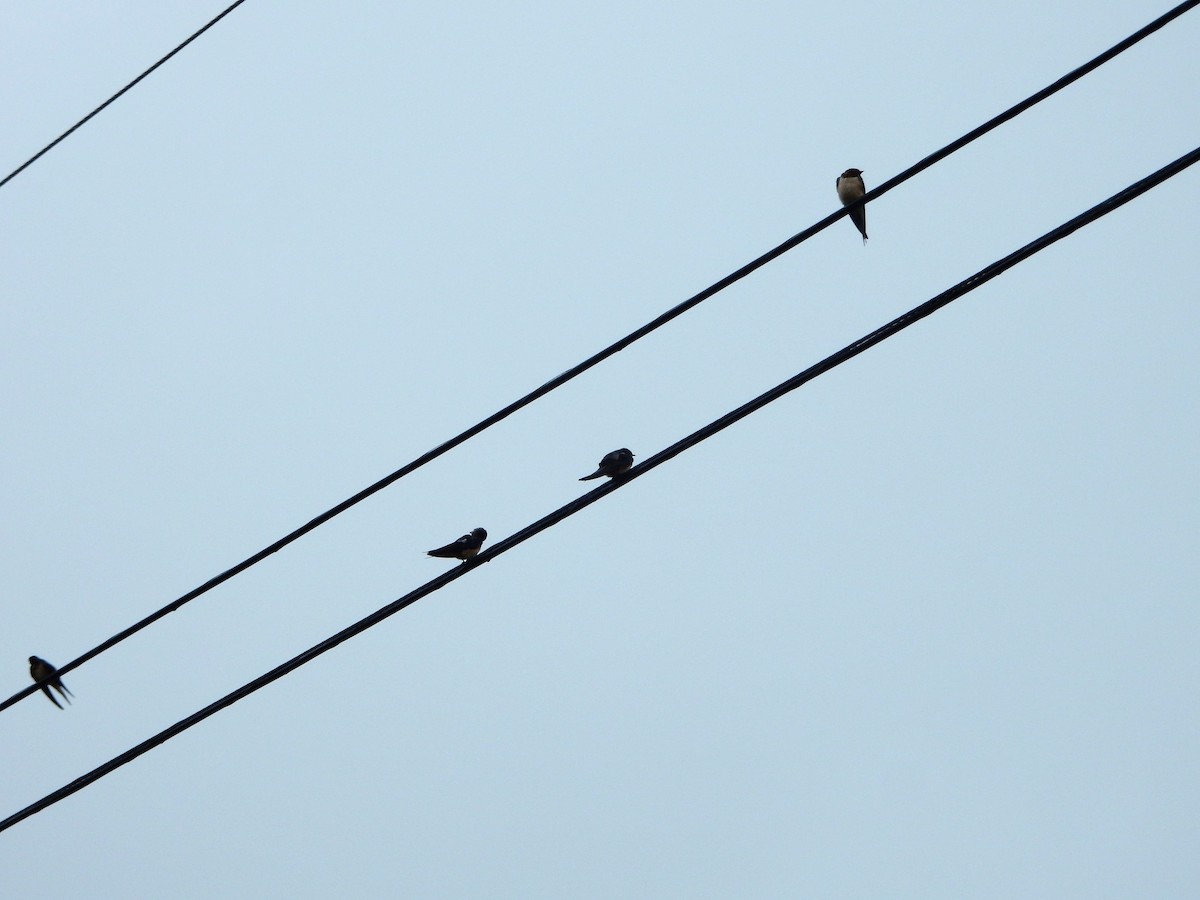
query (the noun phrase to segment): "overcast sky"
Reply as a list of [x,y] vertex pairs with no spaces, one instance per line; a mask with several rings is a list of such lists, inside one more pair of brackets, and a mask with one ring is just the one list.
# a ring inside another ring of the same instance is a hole
[[[942,311],[1,836],[5,892],[15,897],[445,897],[1194,898],[1200,888],[1197,547],[1200,531],[1196,238],[1200,169],[1195,167]],[[853,165],[875,186],[1159,16],[1168,2],[779,3],[327,3],[250,1],[0,191],[3,544],[0,696],[28,685],[28,655],[63,664],[839,208],[833,180]],[[1200,12],[1192,12],[1092,75],[869,206],[867,247],[846,219],[689,314],[67,676],[76,703],[61,712],[37,694],[0,714],[0,817],[9,815],[447,569],[423,552],[480,525],[497,541],[590,488],[576,480],[618,446],[643,459],[1200,144]],[[215,14],[220,2],[5,3],[0,34],[0,175],[9,172]]]

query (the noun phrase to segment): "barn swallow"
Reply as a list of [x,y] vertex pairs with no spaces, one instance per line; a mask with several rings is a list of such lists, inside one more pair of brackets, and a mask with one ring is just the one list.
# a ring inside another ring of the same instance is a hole
[[453,542],[442,547],[427,552],[427,556],[442,558],[455,558],[465,561],[477,555],[487,535],[486,530],[481,527],[475,529],[471,532],[462,536]]
[[[837,194],[844,207],[865,196],[866,191],[861,169],[849,168],[837,178],[836,183]],[[865,206],[860,206],[850,211],[849,216],[856,227],[862,235],[864,246],[867,240]]]
[[628,471],[633,466],[634,454],[626,448],[621,448],[605,455],[600,462],[597,470],[593,473],[578,480],[582,481],[595,479],[605,476],[612,478]]
[[30,656],[29,660],[31,677],[39,686],[41,690],[59,709],[64,709],[49,689],[53,686],[70,705],[69,697],[74,695],[64,685],[55,666],[48,662],[36,656]]

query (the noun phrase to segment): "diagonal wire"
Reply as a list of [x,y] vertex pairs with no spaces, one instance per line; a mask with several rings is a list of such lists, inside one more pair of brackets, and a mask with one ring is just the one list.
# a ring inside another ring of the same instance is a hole
[[114,102],[204,33],[246,0],[236,0],[232,4],[130,82],[39,151],[33,156],[0,181],[1,188]]
[[568,503],[492,546],[487,551],[417,588],[348,627],[17,812],[0,821],[1,832],[78,791],[225,708],[246,697],[445,586],[626,485],[632,481],[810,381],[912,325],[1085,226],[1115,210],[1200,160],[1199,147],[916,307],[650,457],[622,475]]
[[[866,194],[861,200],[828,216],[702,291],[481,421],[317,516],[256,553],[121,631],[59,668],[59,673],[65,674],[258,563],[347,510],[566,383],[760,268],[824,229],[860,205],[879,197],[1012,118],[1086,75],[1199,4],[1200,0],[1187,0],[1083,65],[915,164]],[[29,685],[0,703],[0,712],[37,691],[37,685]]]

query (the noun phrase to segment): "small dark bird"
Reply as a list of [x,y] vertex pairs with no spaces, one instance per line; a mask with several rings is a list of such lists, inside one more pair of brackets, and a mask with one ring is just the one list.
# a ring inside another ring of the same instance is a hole
[[[838,196],[845,207],[864,196],[866,192],[861,170],[856,168],[849,168],[836,181],[836,188]],[[850,212],[849,216],[856,227],[862,235],[865,246],[867,239],[865,206],[860,206]]]
[[487,537],[487,531],[481,527],[473,530],[468,534],[462,536],[453,542],[444,546],[427,552],[428,557],[453,558],[465,561],[477,555],[484,541]]
[[55,666],[48,662],[36,656],[30,656],[29,660],[31,677],[39,685],[41,690],[60,710],[64,708],[54,696],[50,689],[53,686],[70,705],[70,697],[74,695],[64,685]]
[[634,456],[628,448],[621,448],[605,455],[600,462],[597,470],[593,473],[578,480],[582,481],[596,479],[606,475],[611,478],[626,472],[633,466]]

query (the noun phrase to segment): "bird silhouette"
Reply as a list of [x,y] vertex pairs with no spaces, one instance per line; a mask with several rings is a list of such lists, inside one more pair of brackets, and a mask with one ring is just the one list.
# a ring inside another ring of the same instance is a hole
[[64,708],[54,696],[51,690],[52,686],[70,705],[72,694],[63,683],[55,666],[48,662],[36,656],[30,656],[29,660],[30,666],[30,675],[39,686],[41,690],[60,710]]
[[[865,195],[866,191],[861,169],[850,168],[839,176],[835,184],[838,196],[844,206],[848,206]],[[867,238],[865,206],[860,206],[850,211],[849,216],[853,223],[862,235],[865,246]]]
[[481,527],[473,529],[469,534],[463,535],[456,540],[442,547],[427,552],[427,556],[439,558],[453,558],[465,561],[477,555],[487,535],[486,530]]
[[611,478],[626,472],[633,466],[634,455],[628,448],[622,448],[608,453],[602,458],[596,471],[579,479],[581,481],[591,480],[606,476]]

